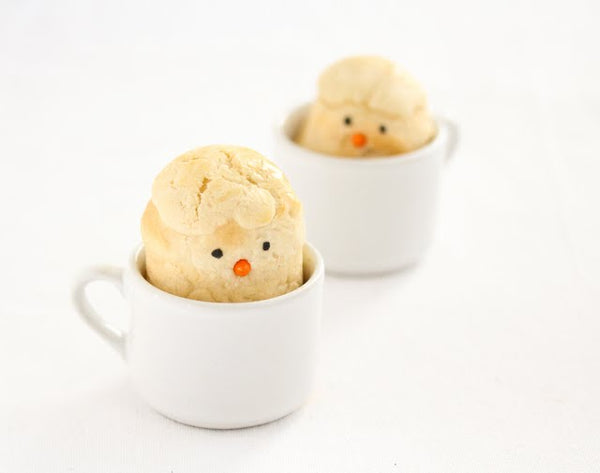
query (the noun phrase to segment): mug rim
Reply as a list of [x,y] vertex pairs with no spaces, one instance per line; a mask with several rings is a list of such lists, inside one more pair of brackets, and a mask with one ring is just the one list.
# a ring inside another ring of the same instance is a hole
[[191,299],[169,293],[160,289],[153,285],[143,276],[138,266],[138,258],[143,257],[145,262],[145,248],[143,243],[138,243],[130,254],[128,267],[137,285],[154,297],[160,297],[173,304],[182,304],[188,307],[203,309],[231,311],[234,309],[258,309],[284,303],[289,300],[294,299],[313,289],[324,277],[324,264],[322,256],[318,250],[309,242],[305,242],[303,246],[303,266],[307,257],[305,253],[307,251],[312,254],[314,261],[314,269],[308,279],[299,287],[289,292],[271,298],[256,301],[240,302],[214,302]]
[[342,164],[345,166],[371,166],[397,164],[413,162],[420,159],[431,151],[440,147],[448,132],[448,120],[440,115],[433,114],[434,119],[437,126],[437,132],[433,139],[421,147],[411,151],[392,155],[368,157],[345,156],[331,155],[315,151],[300,145],[293,140],[286,132],[286,125],[292,114],[297,113],[302,109],[308,108],[313,102],[303,102],[302,104],[289,107],[284,115],[280,116],[276,123],[276,135],[288,146],[314,160],[325,159],[332,163]]

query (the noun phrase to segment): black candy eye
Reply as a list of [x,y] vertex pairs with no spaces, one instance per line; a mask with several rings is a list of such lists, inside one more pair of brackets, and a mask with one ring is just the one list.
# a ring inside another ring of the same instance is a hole
[[222,257],[223,256],[223,252],[220,248],[212,251],[211,255],[216,258],[218,259]]
[[344,124],[348,126],[350,126],[352,123],[352,118],[350,116],[346,116],[344,119]]
[[385,125],[380,125],[379,130],[381,134],[385,134],[387,131],[387,129]]
[[265,243],[264,241],[262,247],[264,251],[268,251],[270,248],[270,243],[269,241],[265,241]]

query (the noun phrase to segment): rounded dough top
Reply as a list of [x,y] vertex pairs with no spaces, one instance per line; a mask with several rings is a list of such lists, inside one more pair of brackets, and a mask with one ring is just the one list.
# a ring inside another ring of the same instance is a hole
[[222,145],[212,145],[191,150],[180,156],[167,165],[155,179],[152,190],[152,201],[164,223],[177,232],[188,235],[205,235],[213,233],[217,228],[231,221],[235,221],[241,228],[252,229],[268,225],[277,216],[288,214],[293,217],[302,208],[289,183],[279,168],[258,153],[246,147]]
[[417,110],[427,108],[427,99],[424,91],[419,84],[408,72],[401,70],[392,62],[384,58],[373,56],[356,56],[343,59],[329,66],[321,75],[319,81],[319,100],[328,105],[334,107],[346,104],[354,104],[363,106],[394,118],[399,117],[411,117]]

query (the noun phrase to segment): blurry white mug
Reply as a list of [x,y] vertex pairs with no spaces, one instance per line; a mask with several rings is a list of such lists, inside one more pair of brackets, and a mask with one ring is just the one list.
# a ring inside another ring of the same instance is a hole
[[366,275],[382,273],[403,269],[419,261],[431,243],[434,227],[440,183],[440,175],[443,164],[454,152],[458,139],[458,128],[449,120],[437,118],[438,133],[431,142],[417,150],[393,156],[360,158],[335,157],[312,151],[295,143],[294,139],[307,114],[309,105],[303,105],[292,110],[278,123],[275,131],[276,147],[274,154],[280,166],[288,176],[304,206],[308,238],[322,251],[327,271],[343,274]]
[[[127,362],[133,383],[140,395],[157,411],[174,420],[198,427],[225,429],[259,425],[282,417],[301,407],[310,393],[316,368],[324,273],[321,255],[307,243],[304,248],[304,267],[305,283],[294,291],[271,299],[244,303],[219,303],[191,300],[166,293],[151,285],[145,278],[145,257],[143,247],[135,249],[126,269],[100,267],[87,269],[79,278],[74,289],[74,302],[84,320],[119,352]],[[123,331],[111,326],[91,307],[85,292],[86,285],[99,280],[109,281],[119,288],[131,309],[130,329]]]

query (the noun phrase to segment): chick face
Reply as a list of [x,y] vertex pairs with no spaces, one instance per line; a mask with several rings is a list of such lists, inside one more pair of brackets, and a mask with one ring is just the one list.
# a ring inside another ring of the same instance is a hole
[[326,154],[351,157],[365,157],[393,155],[409,151],[411,147],[411,141],[406,137],[411,133],[410,125],[404,121],[358,105],[344,105],[337,107],[330,107],[316,102],[312,107],[310,120],[304,129],[304,138],[300,142],[307,147]]
[[343,60],[333,65],[322,74],[319,83],[319,97],[311,106],[296,141],[303,146],[321,153],[350,157],[361,157],[393,155],[410,151],[426,144],[435,134],[435,124],[428,111],[425,94],[414,80],[404,72],[399,72],[392,63],[384,59],[375,57],[356,57]]
[[232,221],[220,227],[211,235],[192,238],[189,243],[190,253],[190,261],[202,282],[191,290],[188,297],[201,300],[238,301],[248,301],[273,297],[290,291],[300,286],[302,282],[302,239],[298,237],[298,229],[293,225],[286,225],[279,222],[254,230],[244,229]]
[[148,203],[142,219],[142,235],[146,249],[146,270],[148,280],[157,287],[173,294],[193,299],[217,302],[240,302],[266,299],[289,292],[302,284],[302,251],[304,243],[304,227],[301,206],[281,171],[257,153],[244,148],[230,147],[209,147],[195,150],[177,159],[161,172],[154,183],[152,201]]

